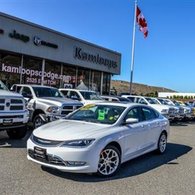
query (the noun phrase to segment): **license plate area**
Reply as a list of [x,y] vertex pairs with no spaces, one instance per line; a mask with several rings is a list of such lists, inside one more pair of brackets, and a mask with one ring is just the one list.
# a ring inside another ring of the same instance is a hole
[[45,149],[38,147],[35,146],[34,149],[34,157],[40,160],[42,159],[43,161],[46,160],[47,154],[47,153],[46,149]]
[[3,119],[3,125],[11,125],[13,123],[13,119]]

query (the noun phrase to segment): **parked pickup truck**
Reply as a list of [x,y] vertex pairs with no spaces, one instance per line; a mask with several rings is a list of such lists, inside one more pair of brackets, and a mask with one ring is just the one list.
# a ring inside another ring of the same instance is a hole
[[27,101],[28,102],[27,107],[30,112],[30,119],[33,123],[33,128],[37,128],[47,122],[53,121],[61,118],[65,118],[66,115],[83,106],[83,104],[78,101],[65,98],[63,95],[57,88],[45,86],[35,85],[30,85],[16,84],[11,87],[11,91],[16,91],[23,95]]
[[19,139],[23,138],[26,134],[27,130],[27,123],[29,119],[29,112],[26,108],[25,100],[24,99],[22,95],[15,93],[9,91],[2,87],[2,82],[0,82],[0,130],[6,130],[8,135],[11,139]]
[[172,117],[170,115],[170,106],[165,105],[161,105],[157,100],[154,99],[156,98],[148,97],[139,96],[129,95],[122,95],[122,97],[125,97],[129,99],[133,102],[143,104],[150,106],[158,111],[163,115],[170,120],[172,120]]
[[79,101],[85,105],[87,104],[91,104],[95,103],[104,102],[104,101],[95,91],[85,90],[73,89],[61,88],[59,89],[61,93],[68,98],[70,98],[74,100],[78,100]]

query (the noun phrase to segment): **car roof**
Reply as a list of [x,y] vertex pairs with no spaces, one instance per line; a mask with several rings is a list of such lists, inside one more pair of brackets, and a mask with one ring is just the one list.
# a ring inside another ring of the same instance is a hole
[[78,89],[64,88],[59,88],[59,90],[63,90],[68,91],[69,90],[76,91],[89,92],[94,92],[97,93],[95,91],[89,90],[82,90]]
[[18,86],[24,86],[29,87],[29,86],[31,87],[44,88],[42,87],[47,88],[51,88],[58,89],[55,87],[49,86],[39,85],[31,84],[33,85],[29,84],[14,84],[12,87],[15,85]]
[[137,106],[142,106],[149,107],[149,106],[137,103],[133,103],[125,104],[127,103],[113,102],[115,103],[111,102],[101,102],[97,103],[93,103],[91,104],[100,105],[111,105],[115,106],[128,107],[126,108],[130,107]]
[[22,95],[18,93],[5,90],[0,89],[0,95],[3,96],[10,96],[23,97]]

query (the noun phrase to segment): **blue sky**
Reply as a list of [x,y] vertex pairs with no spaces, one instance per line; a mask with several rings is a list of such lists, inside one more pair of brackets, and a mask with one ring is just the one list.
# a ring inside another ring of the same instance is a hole
[[[134,67],[134,82],[157,86],[165,87],[182,92],[195,92],[195,28],[194,24],[195,12],[195,0],[138,0],[138,4],[148,23],[149,33],[148,37],[144,39],[143,35],[137,28],[136,33],[135,60]],[[130,66],[131,58],[132,36],[134,5],[134,0],[0,0],[0,11],[32,22],[64,33],[93,43],[116,51],[122,53],[121,71],[121,75],[112,77],[114,79],[130,81]]]

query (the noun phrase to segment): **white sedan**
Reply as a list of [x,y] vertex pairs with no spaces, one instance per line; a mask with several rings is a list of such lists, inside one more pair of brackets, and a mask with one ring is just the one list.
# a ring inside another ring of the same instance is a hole
[[169,134],[169,121],[158,112],[149,106],[137,104],[103,103],[99,103],[95,104],[90,104],[83,107],[69,115],[66,119],[61,119],[42,126],[33,131],[33,132],[27,143],[27,158],[30,160],[42,165],[68,172],[87,173],[97,173],[102,176],[112,176],[119,170],[121,163],[129,160],[151,151],[156,150],[162,154],[166,151],[167,138]]

